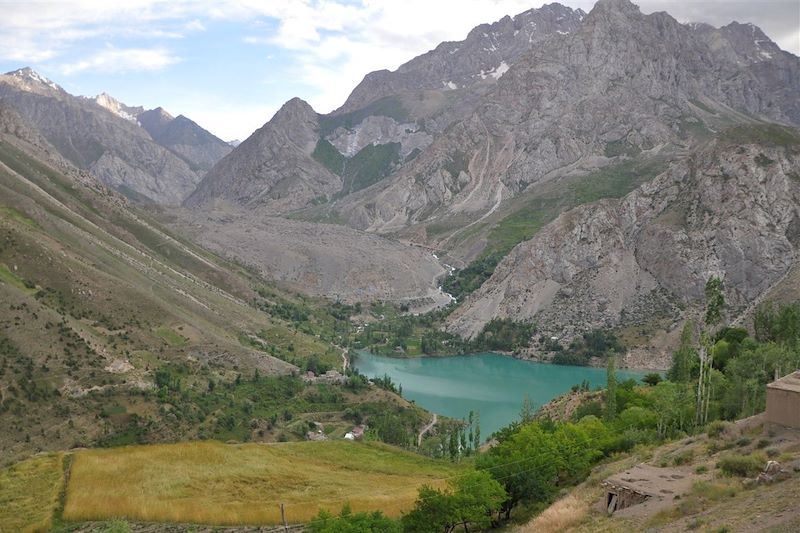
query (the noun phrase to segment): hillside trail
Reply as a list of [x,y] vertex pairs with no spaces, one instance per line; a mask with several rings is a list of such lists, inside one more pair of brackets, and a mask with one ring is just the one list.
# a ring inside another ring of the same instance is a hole
[[420,446],[423,438],[425,434],[431,430],[436,424],[438,420],[438,417],[436,413],[433,413],[433,417],[431,422],[424,427],[420,432],[418,436],[418,447]]

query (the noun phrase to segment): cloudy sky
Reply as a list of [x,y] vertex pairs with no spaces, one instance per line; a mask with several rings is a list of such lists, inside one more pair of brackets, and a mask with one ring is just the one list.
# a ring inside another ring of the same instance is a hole
[[[30,66],[75,94],[90,95],[106,92],[130,105],[162,106],[175,115],[184,114],[224,139],[244,138],[267,121],[283,102],[296,95],[308,101],[318,112],[327,112],[341,105],[352,88],[370,71],[385,68],[391,69],[447,40],[462,40],[473,26],[542,5],[543,1],[526,0],[132,0],[16,1],[0,0],[0,72]],[[756,23],[784,49],[800,56],[800,0],[639,0],[643,12],[668,11],[680,21],[702,21],[721,26],[733,20]],[[564,4],[589,11],[594,2],[587,0],[562,0]]]

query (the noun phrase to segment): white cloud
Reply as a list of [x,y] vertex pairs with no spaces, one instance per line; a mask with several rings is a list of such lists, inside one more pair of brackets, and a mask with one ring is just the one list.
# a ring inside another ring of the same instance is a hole
[[[277,78],[323,113],[342,105],[350,91],[370,70],[392,69],[447,40],[462,40],[472,27],[543,5],[543,0],[293,0],[77,0],[50,0],[46,1],[0,0],[0,58],[22,63],[60,63],[62,74],[101,71],[108,73],[163,69],[180,60],[171,48],[179,48],[177,38],[204,31],[219,20],[241,24],[242,32],[232,38],[242,43],[264,47],[263,63],[252,63],[253,79],[267,75]],[[760,26],[783,48],[800,55],[800,34],[797,23],[800,16],[798,0],[635,0],[645,12],[666,10],[681,21],[706,21],[718,26],[734,20],[750,21]],[[205,113],[209,129],[226,137],[241,122],[240,132],[259,126],[271,113],[279,90],[262,96],[271,105],[258,107],[259,102],[233,102],[225,109],[205,112],[202,106],[187,110],[186,115],[197,119]],[[572,7],[591,10],[594,0],[563,0]],[[111,43],[105,50],[83,46],[92,39]],[[189,62],[191,53],[181,52]],[[243,78],[241,83],[257,83]],[[273,54],[280,59],[269,62]]]
[[107,73],[118,73],[134,71],[150,71],[162,69],[179,61],[179,58],[172,55],[164,48],[138,48],[118,49],[109,47],[108,49],[99,52],[87,58],[74,63],[70,63],[60,66],[60,70],[63,74],[68,75],[80,72],[94,70],[101,70]]

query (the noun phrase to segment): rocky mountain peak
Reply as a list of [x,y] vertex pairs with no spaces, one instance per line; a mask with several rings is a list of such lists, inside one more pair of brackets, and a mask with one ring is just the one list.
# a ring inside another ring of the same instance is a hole
[[174,117],[162,107],[161,108],[160,106],[156,108],[152,110],[152,111],[160,117],[168,121],[173,119]]
[[274,124],[288,124],[294,121],[302,122],[317,121],[319,117],[310,104],[298,97],[294,97],[285,103],[276,113],[271,121]]
[[20,89],[32,92],[64,92],[62,88],[58,85],[29,67],[25,67],[5,74],[6,79],[11,82]]
[[782,53],[780,49],[756,24],[733,22],[720,28],[719,33],[725,37],[734,51],[747,62],[758,62],[772,59]]
[[122,118],[134,123],[138,123],[137,119],[137,115],[143,112],[143,108],[127,106],[107,93],[103,92],[92,99],[98,105]]
[[395,71],[381,70],[369,73],[353,91],[343,106],[332,113],[336,115],[360,109],[384,97],[422,90],[437,90],[444,91],[487,86],[499,79],[517,61],[539,43],[553,36],[569,34],[577,30],[586,14],[581,10],[575,10],[553,2],[538,9],[531,9],[512,17],[507,16],[493,23],[480,25],[472,29],[464,40],[442,43],[434,49],[402,65]]
[[640,13],[640,7],[629,0],[598,0],[591,12],[600,11],[612,11],[626,13]]

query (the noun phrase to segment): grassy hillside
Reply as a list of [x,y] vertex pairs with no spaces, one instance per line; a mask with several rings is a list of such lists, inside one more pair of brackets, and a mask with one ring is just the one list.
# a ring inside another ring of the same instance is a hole
[[[309,412],[338,410],[361,402],[357,392],[335,393],[337,402],[308,400],[331,396],[314,385],[293,387],[280,411],[269,398],[253,400],[244,395],[254,376],[263,391],[284,390],[274,377],[304,370],[308,364],[330,368],[341,365],[341,349],[333,345],[340,322],[327,308],[272,287],[244,267],[221,258],[165,231],[147,212],[141,212],[85,174],[49,157],[44,149],[8,135],[0,135],[0,414],[0,458],[4,465],[39,451],[100,444],[109,445],[203,437],[250,439],[302,438],[305,432],[292,426]],[[262,435],[250,428],[253,412],[263,414],[269,427]],[[293,312],[300,304],[314,310],[312,320],[300,320]],[[158,383],[159,372],[170,379]],[[192,398],[204,399],[200,409]]]
[[[134,446],[102,450],[81,450],[72,453],[62,519],[64,524],[121,517],[134,521],[201,523],[222,525],[243,524],[276,524],[280,522],[279,504],[284,503],[288,522],[295,523],[311,520],[321,509],[339,510],[344,502],[350,502],[354,510],[381,510],[395,517],[412,506],[421,484],[437,485],[461,472],[462,468],[447,462],[433,460],[376,442],[361,443],[343,441],[230,445],[208,441],[164,445]],[[37,457],[0,471],[0,531],[15,531],[47,526],[58,506],[58,496],[63,487],[62,456],[55,454]]]
[[[520,533],[663,531],[796,531],[800,521],[800,510],[796,507],[800,493],[800,476],[792,467],[800,462],[800,432],[786,429],[765,427],[760,415],[733,423],[712,423],[707,432],[654,448],[645,447],[622,459],[608,462],[596,468],[588,480],[566,494],[529,523],[517,529]],[[692,479],[688,493],[672,495],[659,504],[643,504],[620,511],[608,517],[599,503],[605,499],[605,490],[600,482],[639,463],[644,463],[665,469],[666,475]],[[765,485],[756,485],[746,482],[746,478],[754,478],[769,459],[779,461],[790,474],[788,479]]]

